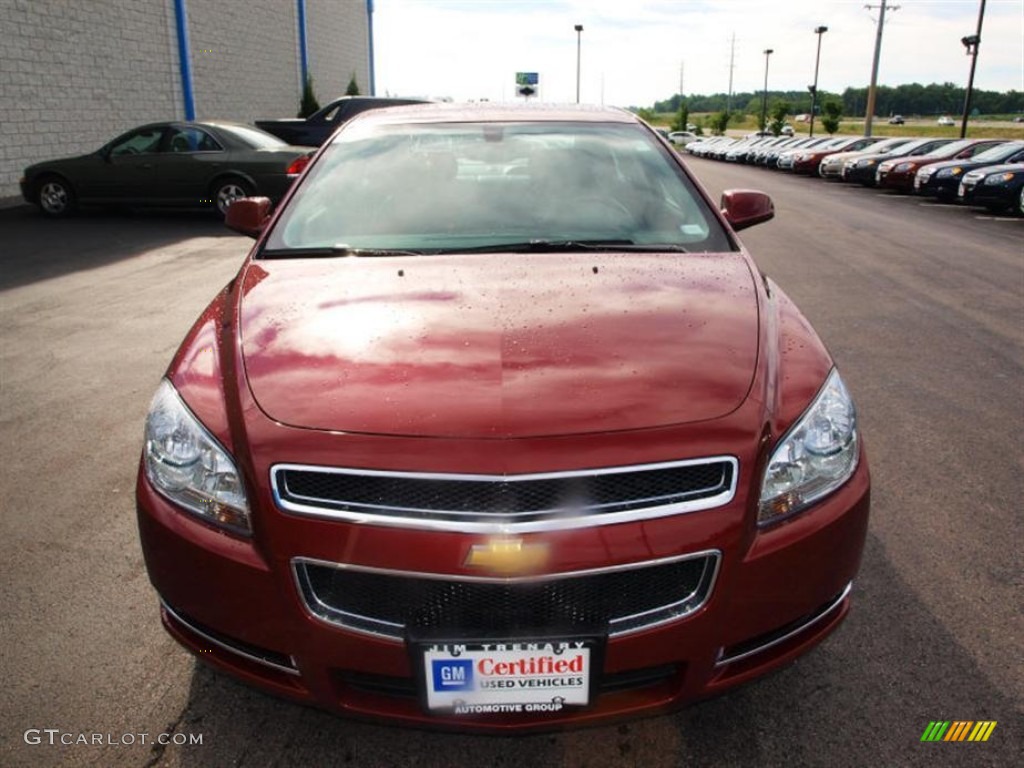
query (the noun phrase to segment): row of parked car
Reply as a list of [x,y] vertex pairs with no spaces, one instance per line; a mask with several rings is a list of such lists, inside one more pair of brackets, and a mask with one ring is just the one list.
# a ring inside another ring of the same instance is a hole
[[752,165],[932,197],[996,211],[1012,211],[1024,216],[1024,140],[986,139],[851,137],[751,137],[745,138],[715,137],[688,143],[684,151],[698,157]]

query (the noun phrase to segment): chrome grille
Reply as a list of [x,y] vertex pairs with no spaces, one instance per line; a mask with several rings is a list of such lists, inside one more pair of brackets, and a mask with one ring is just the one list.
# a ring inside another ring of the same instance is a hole
[[705,459],[611,468],[524,475],[462,475],[394,472],[279,464],[271,470],[275,499],[281,508],[292,513],[335,518],[350,521],[469,532],[499,530],[520,532],[616,523],[707,509],[729,503],[735,492],[737,464],[733,457],[716,457]]
[[309,611],[321,620],[357,631],[403,640],[407,633],[460,637],[517,637],[604,632],[617,636],[685,617],[700,608],[710,595],[721,553],[709,551],[685,556],[600,569],[534,577],[506,578],[477,577],[388,571],[298,558],[292,562],[297,583]]

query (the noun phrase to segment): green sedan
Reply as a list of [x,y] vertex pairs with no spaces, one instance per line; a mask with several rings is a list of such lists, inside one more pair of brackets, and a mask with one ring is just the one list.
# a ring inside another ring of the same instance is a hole
[[157,123],[138,127],[118,137],[95,152],[82,156],[30,165],[20,182],[23,197],[51,218],[69,215],[78,205],[115,203],[167,207],[210,207],[223,215],[232,202],[245,196],[265,196],[276,202],[283,197],[316,148],[288,145],[276,137],[249,125],[218,121]]

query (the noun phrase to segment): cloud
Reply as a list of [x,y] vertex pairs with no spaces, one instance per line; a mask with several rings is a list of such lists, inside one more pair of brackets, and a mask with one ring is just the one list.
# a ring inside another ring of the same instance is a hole
[[[813,78],[817,25],[830,27],[822,41],[820,87],[835,91],[869,83],[878,11],[864,9],[865,0],[792,0],[787,3],[764,3],[759,0],[718,0],[711,2],[591,0],[375,0],[376,90],[397,95],[451,96],[456,99],[512,100],[516,71],[538,71],[543,101],[575,101],[577,24],[582,24],[581,89],[583,102],[647,106],[678,91],[682,63],[685,93],[725,92],[729,81],[730,41],[736,35],[734,91],[759,91],[763,85],[765,47],[774,49],[769,66],[769,89],[803,89]],[[966,83],[969,65],[959,38],[975,32],[979,0],[901,0],[897,11],[887,13],[879,78],[880,84],[947,82]],[[1024,0],[988,0],[975,85],[988,90],[1024,90]]]

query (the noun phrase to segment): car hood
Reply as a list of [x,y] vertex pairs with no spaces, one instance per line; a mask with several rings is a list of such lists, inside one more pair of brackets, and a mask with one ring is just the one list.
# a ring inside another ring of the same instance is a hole
[[829,164],[841,164],[850,159],[859,159],[867,157],[886,157],[887,155],[883,153],[879,153],[868,150],[857,150],[855,151],[841,151],[830,154],[825,158],[825,162]]
[[93,167],[105,163],[99,150],[88,154],[67,157],[39,162],[29,166],[25,170],[25,176],[31,176],[43,171],[48,171],[57,168],[66,171],[83,167]]
[[648,428],[713,419],[729,414],[745,400],[757,365],[759,309],[751,266],[743,254],[620,254],[598,253],[274,260],[252,261],[243,276],[239,313],[241,346],[248,385],[263,413],[282,424],[313,429],[395,435],[450,437],[527,437]]
[[974,174],[979,174],[986,176],[993,174],[1011,172],[1015,173],[1024,171],[1024,163],[1009,163],[1007,164],[1000,164],[984,165],[974,168],[970,172]]
[[[978,167],[983,167],[986,163],[979,163],[968,160],[943,160],[930,163],[922,166],[921,170],[929,170],[935,172],[948,168],[962,167],[965,171]],[[989,166],[994,163],[988,163]]]

